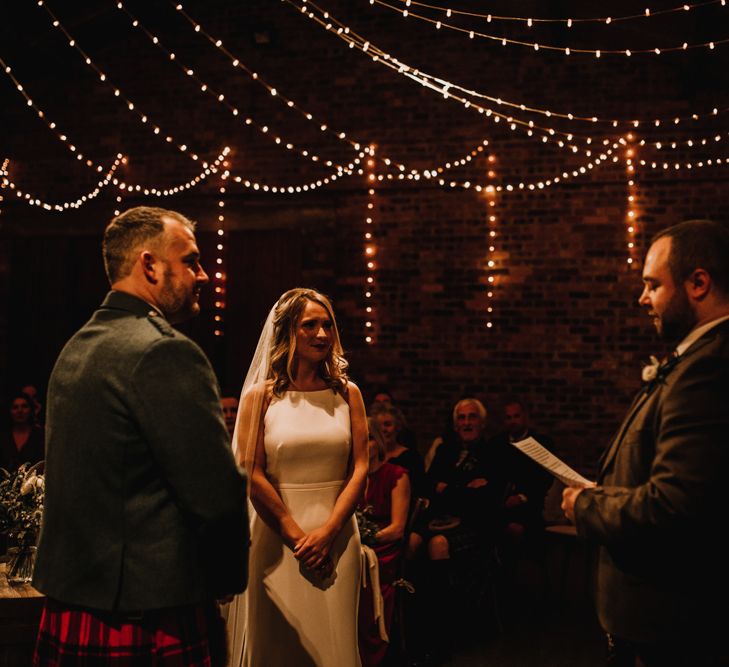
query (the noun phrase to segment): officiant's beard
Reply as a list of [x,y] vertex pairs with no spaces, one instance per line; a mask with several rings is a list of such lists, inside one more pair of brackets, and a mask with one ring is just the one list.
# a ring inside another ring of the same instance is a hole
[[694,327],[697,320],[696,315],[690,303],[687,295],[684,289],[678,288],[662,312],[657,314],[656,326],[658,334],[662,340],[675,344],[679,343]]

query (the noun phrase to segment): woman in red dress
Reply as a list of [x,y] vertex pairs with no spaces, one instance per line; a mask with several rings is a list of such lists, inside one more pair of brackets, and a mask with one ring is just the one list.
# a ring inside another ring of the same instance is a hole
[[[397,572],[398,562],[403,550],[403,536],[407,520],[410,497],[410,481],[405,468],[386,462],[384,441],[376,420],[368,419],[369,431],[368,449],[369,453],[369,470],[364,500],[360,510],[368,520],[376,525],[372,535],[362,534],[362,541],[374,551],[378,559],[379,583],[383,603],[382,610],[385,631],[389,634],[393,614],[395,593],[394,584]],[[381,664],[387,650],[387,641],[383,639],[380,624],[375,615],[376,609],[370,577],[368,577],[367,586],[361,593],[359,612],[359,647],[363,667],[374,667]]]

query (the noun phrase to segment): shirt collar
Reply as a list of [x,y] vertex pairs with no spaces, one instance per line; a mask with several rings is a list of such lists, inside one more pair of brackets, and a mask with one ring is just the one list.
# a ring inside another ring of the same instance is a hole
[[704,324],[692,330],[676,347],[676,354],[679,356],[685,353],[689,348],[695,342],[706,333],[723,322],[729,319],[729,314]]

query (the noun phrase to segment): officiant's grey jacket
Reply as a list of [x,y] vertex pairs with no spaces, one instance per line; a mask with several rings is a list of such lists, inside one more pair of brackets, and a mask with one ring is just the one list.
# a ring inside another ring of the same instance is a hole
[[221,412],[216,380],[207,358],[196,344],[170,326],[163,317],[142,300],[123,292],[111,291],[88,323],[66,344],[57,361],[49,383],[47,411],[46,502],[33,585],[49,597],[65,603],[103,610],[136,611],[187,605],[242,591],[246,584],[248,535],[244,476],[235,464]]
[[690,346],[663,378],[659,378],[640,393],[603,458],[597,488],[585,490],[577,498],[575,513],[578,534],[601,543],[598,571],[597,610],[603,627],[615,636],[638,642],[668,642],[688,637],[716,641],[725,635],[727,595],[729,591],[729,550],[726,538],[729,502],[729,320],[712,328]]

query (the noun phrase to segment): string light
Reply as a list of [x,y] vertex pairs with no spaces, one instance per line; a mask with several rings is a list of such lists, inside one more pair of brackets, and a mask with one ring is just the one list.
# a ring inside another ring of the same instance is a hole
[[704,159],[693,162],[665,162],[648,161],[642,158],[640,161],[641,166],[647,166],[654,170],[675,171],[691,170],[699,168],[711,167],[725,165],[729,165],[729,156],[723,158],[721,157]]
[[488,250],[486,254],[486,278],[487,282],[486,289],[487,302],[486,311],[486,327],[490,329],[493,325],[493,312],[494,296],[497,284],[496,279],[496,262],[495,258],[497,231],[496,201],[497,193],[494,183],[496,179],[496,158],[494,154],[490,154],[487,159],[487,179],[490,183],[485,189],[487,208]]
[[[321,162],[328,167],[336,166],[339,170],[339,165],[335,165],[331,160],[322,160],[316,153],[309,149],[297,147],[291,142],[281,137],[266,124],[259,123],[250,116],[243,117],[240,113],[239,109],[228,101],[225,94],[217,91],[198,76],[192,68],[182,63],[175,53],[164,46],[157,36],[151,33],[125,5],[120,1],[115,4],[130,20],[132,27],[139,29],[145,34],[152,44],[166,54],[167,58],[172,62],[188,77],[192,78],[198,84],[197,89],[201,94],[210,96],[220,105],[224,107],[239,121],[245,125],[253,127],[261,134],[283,148],[295,152],[305,158],[316,163]],[[275,88],[268,90],[274,96],[278,96]]]
[[[204,29],[202,25],[185,12],[181,4],[176,4],[175,8],[188,22],[196,33],[200,34],[231,61],[232,66],[248,74],[250,78],[270,92],[276,91],[275,97],[290,108],[297,111],[309,121],[315,123],[341,140],[349,142],[357,150],[366,142],[353,140],[344,132],[332,130],[330,123],[317,120],[309,113],[258,74],[243,63],[240,59],[223,46],[222,40],[216,38]],[[355,43],[364,52],[371,50],[376,52],[373,58],[378,62],[419,83],[443,95],[443,88],[454,85],[447,82],[435,79],[436,83],[432,83],[426,78],[418,78],[423,74],[395,60],[390,62],[391,57],[373,46],[365,47],[371,43],[361,39]],[[531,122],[516,121],[514,125],[525,129],[527,136],[532,136],[537,132],[543,132],[543,141],[552,141],[555,134],[566,137],[571,141],[572,135],[549,128],[542,128]],[[455,95],[451,94],[451,98],[462,103],[467,108],[471,107],[490,118],[496,123],[504,120],[513,124],[515,119]],[[332,27],[331,20],[338,25],[337,35],[347,41],[348,36],[355,34],[348,28],[334,19],[325,11],[326,20],[315,16],[309,17],[330,31]],[[566,147],[575,152],[579,151],[576,146],[568,145],[561,138],[554,142],[562,148]],[[376,159],[388,166],[397,162],[385,156],[380,156]],[[407,168],[401,164],[394,165],[403,172]],[[590,145],[593,138],[589,137],[584,140]],[[295,8],[300,9],[293,1],[287,0]],[[502,104],[507,104],[503,101],[498,102]],[[523,108],[528,111],[528,107]]]
[[271,84],[267,80],[245,64],[240,58],[226,48],[221,40],[211,34],[197,21],[190,16],[184,9],[183,4],[171,2],[179,14],[188,22],[195,32],[202,36],[219,51],[226,56],[236,70],[246,73],[250,78],[263,87],[276,99],[301,115],[309,122],[318,124],[321,131],[330,134],[338,140],[347,143],[356,151],[361,151],[361,147],[365,142],[356,141],[345,132],[332,127],[331,123],[321,121],[305,110],[296,102],[285,94],[277,87]]
[[[673,150],[679,148],[699,148],[719,142],[723,139],[723,134],[719,133],[711,137],[672,139],[658,141],[654,140],[650,143],[658,150]],[[641,145],[645,145],[645,140],[641,140]],[[729,136],[728,131],[724,136]]]
[[[64,133],[59,130],[57,124],[49,118],[47,114],[37,106],[24,87],[14,75],[11,68],[0,57],[0,66],[14,84],[16,89],[26,99],[26,105],[34,109],[37,115],[63,144],[75,155],[76,159],[82,162],[88,167],[99,173],[103,172],[104,168],[93,160],[86,157],[77,148],[74,142]],[[146,195],[165,196],[173,195],[196,186],[211,174],[216,172],[219,164],[230,151],[227,146],[211,165],[203,161],[203,170],[197,175],[185,183],[165,188],[127,184],[116,178],[112,178],[112,183],[122,190],[141,192]],[[122,162],[126,164],[126,157]]]
[[4,191],[5,187],[4,177],[8,176],[8,171],[9,159],[5,158],[2,162],[2,166],[0,166],[0,217],[2,214],[2,204],[4,200],[3,189]]
[[[612,17],[607,16],[588,18],[548,18],[511,16],[465,11],[442,6],[436,6],[414,0],[398,0],[408,7],[413,5],[443,12],[448,17],[459,15],[485,19],[489,24],[493,21],[502,21],[521,22],[530,27],[538,23],[564,23],[566,27],[571,28],[574,24],[585,23],[600,23],[608,25],[620,22],[638,19],[644,19],[666,14],[690,11],[696,9],[718,4],[722,6],[726,6],[726,0],[711,0],[689,4],[684,4],[671,8],[660,10],[652,10],[648,8],[642,13]],[[374,4],[375,0],[369,0],[369,4]]]
[[64,212],[70,209],[77,209],[89,201],[97,197],[101,190],[107,186],[111,181],[113,176],[117,169],[125,160],[124,156],[118,155],[110,168],[92,191],[78,197],[75,201],[68,201],[61,203],[50,203],[19,188],[15,182],[10,179],[9,173],[5,171],[2,176],[2,185],[15,192],[16,196],[31,206],[37,206],[49,211],[60,212]]
[[[195,33],[202,35],[210,44],[228,58],[234,68],[245,73],[255,82],[263,87],[271,94],[275,91],[274,99],[278,100],[289,108],[297,112],[309,122],[318,124],[320,129],[324,129],[339,141],[346,142],[359,152],[359,159],[368,151],[367,147],[361,152],[361,145],[367,145],[371,142],[353,140],[347,133],[333,129],[331,122],[320,120],[283,92],[280,88],[271,83],[243,63],[240,57],[229,51],[220,40],[207,31],[205,27],[185,11],[182,4],[177,3],[174,7],[193,29]],[[408,171],[406,165],[386,156],[376,155],[376,159],[387,167],[393,167],[402,172]],[[439,167],[433,167],[429,170],[439,170]],[[264,189],[260,183],[259,188]],[[270,191],[273,186],[269,186]]]
[[[188,149],[187,144],[178,142],[173,136],[162,131],[160,127],[150,122],[148,115],[140,111],[135,103],[129,98],[117,87],[112,85],[105,73],[97,66],[62,24],[43,0],[37,0],[37,5],[43,7],[50,18],[53,26],[62,32],[68,41],[68,45],[79,53],[86,65],[90,67],[98,76],[100,81],[105,85],[113,89],[114,95],[124,103],[128,111],[138,118],[142,124],[150,128],[153,134],[160,137],[167,143],[174,146],[182,153],[186,155],[195,162],[200,162],[198,155]],[[204,167],[208,166],[206,162],[201,162]]]
[[225,264],[226,251],[225,244],[226,239],[225,220],[225,204],[226,184],[230,174],[229,161],[223,163],[224,170],[221,176],[221,184],[219,188],[218,213],[216,232],[216,243],[214,285],[215,296],[214,307],[214,336],[219,337],[224,336],[224,329],[227,286],[227,272]]
[[365,343],[374,345],[376,334],[373,292],[374,294],[375,284],[377,246],[373,231],[374,227],[375,205],[375,184],[377,180],[377,175],[375,171],[375,156],[376,152],[374,144],[369,146],[369,157],[366,165],[368,196],[367,207],[365,219],[364,245],[365,265],[366,265],[364,290],[365,302]]
[[195,187],[201,183],[211,175],[218,172],[221,164],[231,151],[230,147],[225,147],[212,163],[206,167],[198,174],[186,182],[166,188],[160,188],[153,186],[146,186],[128,183],[113,179],[113,184],[122,191],[144,194],[146,196],[154,195],[152,196],[163,197],[172,196]]
[[232,180],[237,183],[248,189],[260,192],[285,195],[312,191],[319,188],[327,185],[343,177],[352,175],[356,173],[360,175],[364,174],[363,168],[358,168],[366,154],[362,150],[355,159],[345,167],[341,167],[335,172],[331,173],[327,176],[308,183],[292,185],[272,185],[238,176],[233,177]]
[[0,57],[0,66],[5,74],[10,78],[13,83],[15,88],[26,101],[26,105],[34,110],[38,116],[54,134],[78,160],[84,163],[85,165],[99,173],[104,172],[104,167],[92,160],[85,157],[83,153],[78,150],[76,144],[69,139],[67,135],[59,130],[57,124],[49,119],[42,109],[40,109],[29,95],[25,88],[15,76],[10,66]]
[[[309,0],[298,0],[299,5],[296,0],[283,0],[335,36],[357,50],[368,55],[374,61],[395,71],[399,74],[415,81],[439,94],[444,98],[459,102],[466,108],[472,107],[480,113],[484,113],[495,122],[505,120],[510,129],[525,128],[527,136],[533,136],[536,132],[541,133],[549,140],[556,135],[564,137],[570,142],[574,137],[572,133],[565,132],[554,127],[546,127],[498,112],[494,107],[483,107],[471,98],[483,99],[499,106],[526,113],[530,113],[570,121],[588,122],[594,124],[608,124],[615,128],[624,125],[636,128],[644,124],[678,123],[689,120],[695,121],[719,113],[719,109],[713,108],[711,112],[693,113],[683,117],[643,119],[634,119],[603,118],[596,115],[590,116],[529,106],[525,104],[506,100],[462,87],[453,82],[436,77],[411,66],[386,53],[339,21]],[[593,137],[582,137],[588,144],[593,142]],[[318,16],[307,8],[313,8],[322,15]],[[720,113],[725,113],[729,108],[723,108]],[[576,147],[569,146],[575,152]]]
[[[482,32],[457,26],[444,21],[435,19],[415,13],[409,10],[403,10],[383,0],[370,0],[370,4],[376,4],[399,13],[405,18],[414,18],[435,25],[437,29],[445,28],[463,35],[467,35],[469,39],[477,38],[498,42],[505,46],[520,46],[529,48],[536,51],[542,50],[562,53],[566,55],[577,54],[585,54],[599,58],[605,55],[616,55],[627,56],[647,54],[658,55],[665,53],[690,50],[701,48],[713,50],[717,45],[729,42],[729,38],[693,44],[684,43],[675,46],[625,49],[592,49],[556,46],[548,44],[519,40]],[[530,20],[533,24],[533,19],[527,19],[528,23]]]
[[[447,181],[443,178],[437,178],[436,182],[440,185],[454,189],[472,189],[478,192],[485,192],[492,186],[497,193],[528,190],[529,191],[541,190],[566,180],[588,174],[603,162],[610,158],[614,161],[618,159],[614,154],[619,145],[618,141],[614,145],[589,162],[573,169],[564,171],[554,177],[530,182],[526,181],[521,181],[514,183],[504,183],[494,186],[490,183],[482,184],[475,184],[469,181],[459,181],[455,180]],[[402,179],[420,180],[418,178],[403,174]],[[435,175],[431,174],[425,177],[433,179]]]
[[635,166],[637,149],[634,146],[634,135],[630,133],[625,136],[626,144],[624,154],[627,182],[627,208],[626,212],[627,250],[627,264],[632,267],[637,267],[638,263],[635,260],[637,252],[635,241],[637,232],[638,217],[636,203]]

